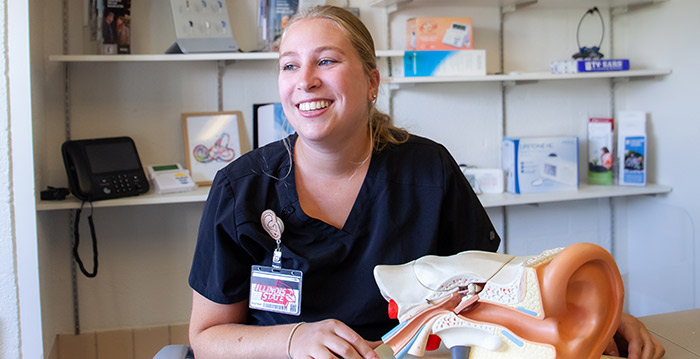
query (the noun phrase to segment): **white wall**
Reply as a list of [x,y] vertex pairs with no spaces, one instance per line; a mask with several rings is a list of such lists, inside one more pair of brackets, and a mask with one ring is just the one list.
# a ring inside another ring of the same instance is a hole
[[0,208],[0,357],[15,358],[43,358],[41,311],[39,300],[38,268],[36,240],[35,203],[33,175],[33,158],[30,75],[29,66],[29,19],[27,1],[1,2],[0,5],[1,52],[0,79],[0,130],[0,198],[5,199]]
[[[698,191],[691,185],[693,170],[681,165],[679,158],[700,150],[689,136],[698,132],[689,95],[698,94],[697,85],[686,79],[699,75],[690,63],[699,51],[683,42],[700,27],[691,17],[698,7],[694,0],[675,0],[615,18],[615,52],[631,58],[634,65],[673,68],[674,74],[666,78],[616,85],[617,109],[641,109],[651,112],[651,145],[650,180],[675,187],[672,195],[610,201],[606,199],[490,209],[489,214],[501,233],[507,234],[507,251],[516,254],[535,254],[543,249],[584,241],[597,243],[614,250],[628,284],[628,307],[633,314],[697,307],[698,276],[694,269],[699,257],[692,228],[700,215],[693,201]],[[189,311],[188,272],[202,204],[95,209],[101,270],[96,279],[78,278],[81,326],[84,331],[187,322]],[[398,124],[445,144],[459,162],[494,168],[500,165],[500,135],[575,135],[585,139],[587,118],[613,115],[609,80],[543,82],[506,88],[505,114],[501,112],[501,92],[499,83],[418,85],[393,92],[392,103]],[[72,139],[125,134],[135,139],[143,163],[185,162],[179,114],[187,112],[216,110],[216,64],[208,62],[181,63],[75,63],[70,65]],[[45,61],[49,54],[61,53],[59,2],[43,4],[33,0],[32,15],[36,170],[38,187],[67,185],[58,148],[63,140],[63,65]],[[547,71],[551,59],[565,59],[575,52],[575,28],[584,9],[526,10],[505,17],[505,71]],[[45,341],[49,346],[55,334],[73,332],[70,278],[69,215],[62,210],[38,213],[43,318]],[[455,5],[422,7],[411,6],[391,16],[392,39],[386,39],[384,10],[367,8],[368,1],[350,1],[350,6],[359,6],[380,50],[402,44],[401,23],[413,14],[474,16],[476,47],[487,48],[489,72],[498,70],[498,11]],[[252,103],[277,101],[275,62],[238,62],[227,65],[224,77],[224,110],[243,110],[249,137],[252,133]],[[160,53],[174,41],[166,0],[133,3],[133,51],[137,53]],[[228,0],[235,36],[244,51],[255,49],[254,20],[255,8],[250,0]],[[82,40],[81,21],[70,21],[70,53],[81,53],[90,45]],[[680,294],[672,306],[648,300],[645,290],[660,288]],[[657,260],[648,248],[674,242],[665,252],[670,257]],[[81,19],[82,0],[69,0],[71,19]],[[82,241],[83,261],[90,263],[89,241]],[[644,227],[631,225],[644,212]],[[651,273],[657,279],[651,284],[640,280]],[[637,44],[652,38],[654,48]],[[609,37],[602,52],[611,54]],[[658,266],[641,268],[641,264],[660,262]],[[676,283],[660,279],[674,277],[682,279]],[[661,26],[643,26],[648,23],[665,24]],[[500,117],[506,116],[505,129]],[[385,89],[383,103],[390,92]]]
[[0,4],[0,60],[0,99],[0,159],[0,196],[3,200],[0,204],[0,358],[18,358],[20,350],[18,297],[17,288],[15,262],[15,239],[13,231],[11,192],[10,152],[10,113],[8,100],[8,75],[7,71],[8,57],[8,48],[5,40],[7,31],[5,20],[5,9],[6,1],[2,0]]
[[[700,117],[696,107],[700,90],[700,70],[696,60],[699,53],[695,36],[700,30],[696,15],[700,13],[700,3],[693,0],[672,0],[632,14],[620,16],[615,39],[616,54],[636,60],[640,65],[672,68],[673,73],[660,81],[636,82],[619,87],[617,92],[618,110],[642,110],[648,112],[648,133],[650,144],[649,158],[650,180],[672,186],[674,191],[668,195],[654,198],[631,198],[622,200],[617,213],[617,260],[626,279],[629,310],[641,314],[648,314],[700,307],[700,248],[697,230],[700,219],[700,190],[697,185],[700,169],[695,164],[695,154],[700,151],[700,142],[695,138],[700,132]],[[657,293],[674,293],[662,299]],[[660,24],[655,30],[647,24]]]

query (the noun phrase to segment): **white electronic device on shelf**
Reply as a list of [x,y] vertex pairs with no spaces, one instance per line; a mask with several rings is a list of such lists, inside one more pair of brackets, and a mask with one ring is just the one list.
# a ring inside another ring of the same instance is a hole
[[504,192],[504,173],[502,169],[496,169],[476,168],[465,165],[460,165],[461,170],[471,185],[476,194],[484,193],[491,194]]
[[154,165],[149,165],[148,168],[149,176],[156,192],[160,194],[172,193],[190,191],[198,187],[191,177],[188,170],[183,168],[178,162],[174,164]]
[[231,30],[231,24],[225,0],[170,0],[171,7],[176,36],[176,42],[165,53],[195,53],[228,52],[238,51],[238,47]]
[[446,31],[442,41],[443,43],[457,48],[461,48],[465,46],[465,45],[470,46],[467,44],[469,37],[470,26],[469,25],[456,22],[453,22],[450,27]]

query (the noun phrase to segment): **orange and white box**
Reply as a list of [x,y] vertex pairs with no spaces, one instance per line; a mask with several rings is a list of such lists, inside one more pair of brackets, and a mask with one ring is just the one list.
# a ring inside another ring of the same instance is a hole
[[406,50],[428,51],[435,50],[464,50],[473,48],[473,34],[472,19],[467,17],[418,17],[408,19],[406,27]]

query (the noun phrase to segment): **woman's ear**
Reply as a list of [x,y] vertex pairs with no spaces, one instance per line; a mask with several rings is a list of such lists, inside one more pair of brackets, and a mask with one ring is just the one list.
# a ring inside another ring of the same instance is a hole
[[373,69],[368,76],[369,78],[368,101],[371,101],[376,100],[379,85],[380,81],[380,74],[378,69]]

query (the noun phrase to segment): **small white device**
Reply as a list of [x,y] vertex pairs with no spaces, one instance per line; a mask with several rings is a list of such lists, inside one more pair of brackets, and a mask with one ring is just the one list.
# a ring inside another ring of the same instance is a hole
[[466,44],[468,48],[470,26],[469,25],[456,22],[453,22],[450,27],[446,31],[442,41],[443,43],[458,48],[463,48]]
[[149,175],[157,193],[162,194],[168,193],[183,192],[193,190],[197,186],[191,177],[188,170],[182,168],[182,166],[178,163],[173,164],[155,165],[149,165],[148,168]]
[[[499,169],[476,168],[464,166],[465,167],[460,166],[464,175],[465,175],[471,184],[473,179],[476,183],[481,193],[502,193],[504,190],[504,175],[503,170]],[[475,188],[473,183],[471,188]]]
[[555,154],[551,154],[542,162],[541,173],[542,179],[547,179],[573,186],[578,183],[578,175],[576,165],[558,158]]

